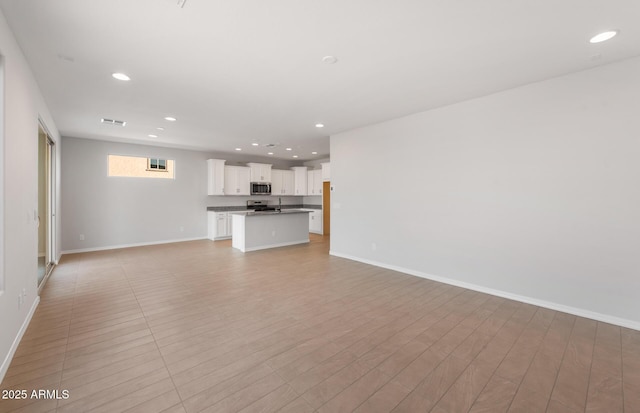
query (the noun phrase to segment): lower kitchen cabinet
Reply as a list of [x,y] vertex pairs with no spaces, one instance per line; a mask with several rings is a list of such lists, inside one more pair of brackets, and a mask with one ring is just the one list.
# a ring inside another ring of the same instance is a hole
[[208,239],[215,240],[230,239],[232,235],[232,220],[231,213],[236,211],[222,212],[208,211]]
[[323,226],[322,221],[323,217],[322,210],[304,209],[312,212],[309,215],[309,232],[318,234],[323,235]]
[[[212,211],[208,211],[208,239],[213,240],[219,240],[230,239],[232,236],[232,213],[237,211],[226,211],[220,212]],[[303,209],[306,211],[310,211],[309,216],[309,232],[322,235],[323,233],[323,217],[322,210],[308,209]]]

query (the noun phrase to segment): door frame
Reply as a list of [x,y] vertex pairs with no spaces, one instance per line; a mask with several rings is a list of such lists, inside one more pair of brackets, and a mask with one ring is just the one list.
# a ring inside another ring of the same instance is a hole
[[330,216],[331,212],[330,210],[331,204],[330,200],[331,196],[331,186],[330,181],[323,181],[323,198],[322,202],[323,220],[323,235],[330,235]]
[[[39,117],[38,122],[38,147],[40,143],[40,129],[45,134],[45,174],[46,218],[45,239],[45,274],[43,279],[38,286],[38,293],[40,294],[55,266],[56,236],[57,232],[56,217],[56,166],[56,143],[43,120]],[[38,163],[42,161],[38,158]],[[38,192],[38,198],[41,193]]]

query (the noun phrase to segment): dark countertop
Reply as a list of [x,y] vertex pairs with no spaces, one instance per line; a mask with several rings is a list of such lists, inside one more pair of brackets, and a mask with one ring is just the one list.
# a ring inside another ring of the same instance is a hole
[[261,211],[239,212],[234,212],[233,215],[256,216],[261,216],[282,215],[287,215],[304,213],[308,214],[312,211],[303,211],[299,209],[291,209],[285,210],[284,208],[281,212],[277,211]]
[[[247,209],[246,205],[241,206],[211,206],[207,207],[207,211],[221,212],[232,211],[236,212],[249,211],[254,211]],[[282,205],[282,210],[291,209],[312,209],[321,210],[323,205],[303,204],[294,204],[292,205]],[[271,205],[270,203],[269,207],[276,207],[276,204]]]

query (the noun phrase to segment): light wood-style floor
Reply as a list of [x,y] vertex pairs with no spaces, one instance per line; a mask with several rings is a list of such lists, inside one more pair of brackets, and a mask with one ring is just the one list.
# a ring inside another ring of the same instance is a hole
[[42,300],[0,389],[66,389],[71,393],[68,400],[0,401],[0,412],[249,412],[503,412],[640,412],[640,332],[409,276],[328,255],[328,240],[313,235],[311,244],[243,254],[230,248],[230,242],[201,241],[64,256],[43,290]]

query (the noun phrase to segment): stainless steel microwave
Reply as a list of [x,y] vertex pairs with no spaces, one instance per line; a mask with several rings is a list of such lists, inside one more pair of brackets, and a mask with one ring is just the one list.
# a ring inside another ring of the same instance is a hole
[[271,185],[272,184],[268,183],[250,182],[251,191],[251,195],[271,195]]

